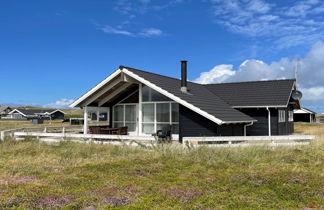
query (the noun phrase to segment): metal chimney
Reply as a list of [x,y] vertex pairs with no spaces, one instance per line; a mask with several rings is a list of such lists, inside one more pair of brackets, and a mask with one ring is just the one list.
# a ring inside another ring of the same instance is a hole
[[186,60],[182,60],[181,63],[181,90],[183,93],[187,93],[188,92],[187,83],[187,62]]

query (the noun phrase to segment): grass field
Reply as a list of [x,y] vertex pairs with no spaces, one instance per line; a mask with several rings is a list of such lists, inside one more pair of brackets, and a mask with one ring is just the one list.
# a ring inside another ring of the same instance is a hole
[[51,121],[47,120],[42,124],[32,124],[32,122],[31,121],[23,120],[0,120],[0,131],[3,130],[18,128],[31,127],[38,127],[57,126],[69,126],[70,124],[69,122],[63,123],[62,124],[62,120],[55,120]]
[[317,139],[309,146],[274,148],[259,147],[241,148],[206,148],[192,149],[172,148],[166,144],[152,149],[97,145],[88,145],[72,143],[63,143],[55,145],[49,145],[32,140],[21,142],[16,142],[8,140],[0,144],[0,208],[39,208],[94,209],[98,208],[141,209],[276,209],[324,209],[324,125],[297,124],[295,129],[301,133],[318,135]]

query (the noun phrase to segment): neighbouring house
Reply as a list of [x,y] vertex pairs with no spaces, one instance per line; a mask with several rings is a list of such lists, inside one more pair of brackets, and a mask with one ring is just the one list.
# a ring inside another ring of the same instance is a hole
[[300,108],[302,109],[295,109],[294,112],[294,122],[306,122],[311,123],[316,122],[316,112],[313,111],[309,109],[305,108]]
[[20,108],[16,108],[18,109],[13,109],[12,111],[8,113],[6,117],[2,118],[4,119],[21,120],[29,120],[36,119],[51,120],[55,120],[64,119],[65,113],[62,111],[58,109],[38,109]]
[[8,106],[0,106],[0,119],[5,116],[11,111],[13,111],[11,110],[13,109]]
[[300,102],[292,97],[296,91],[296,83],[294,79],[250,82],[228,83],[204,85],[191,82],[187,82],[187,61],[181,61],[181,80],[124,66],[120,66],[117,70],[81,97],[71,104],[71,107],[81,107],[84,111],[84,135],[89,132],[88,119],[90,114],[94,120],[100,120],[94,116],[106,116],[105,121],[110,128],[128,127],[128,135],[153,135],[159,130],[170,129],[173,137],[182,141],[182,137],[203,136],[238,136],[251,135],[255,136],[268,135],[288,135],[294,133],[293,120],[293,110],[300,107]]

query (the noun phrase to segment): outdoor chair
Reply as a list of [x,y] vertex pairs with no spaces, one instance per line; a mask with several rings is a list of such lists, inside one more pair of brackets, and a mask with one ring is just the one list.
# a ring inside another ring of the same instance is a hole
[[161,142],[170,142],[172,140],[172,136],[171,125],[170,125],[163,127],[163,129],[161,130],[157,130],[156,135],[158,141]]

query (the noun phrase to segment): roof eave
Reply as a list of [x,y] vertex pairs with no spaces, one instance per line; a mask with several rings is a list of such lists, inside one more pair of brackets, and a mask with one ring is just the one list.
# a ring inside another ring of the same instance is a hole
[[86,93],[76,100],[71,104],[68,106],[72,108],[79,107],[83,107],[79,105],[89,96],[102,87],[118,75],[121,71],[122,70],[118,69],[110,75],[105,79],[98,84]]

